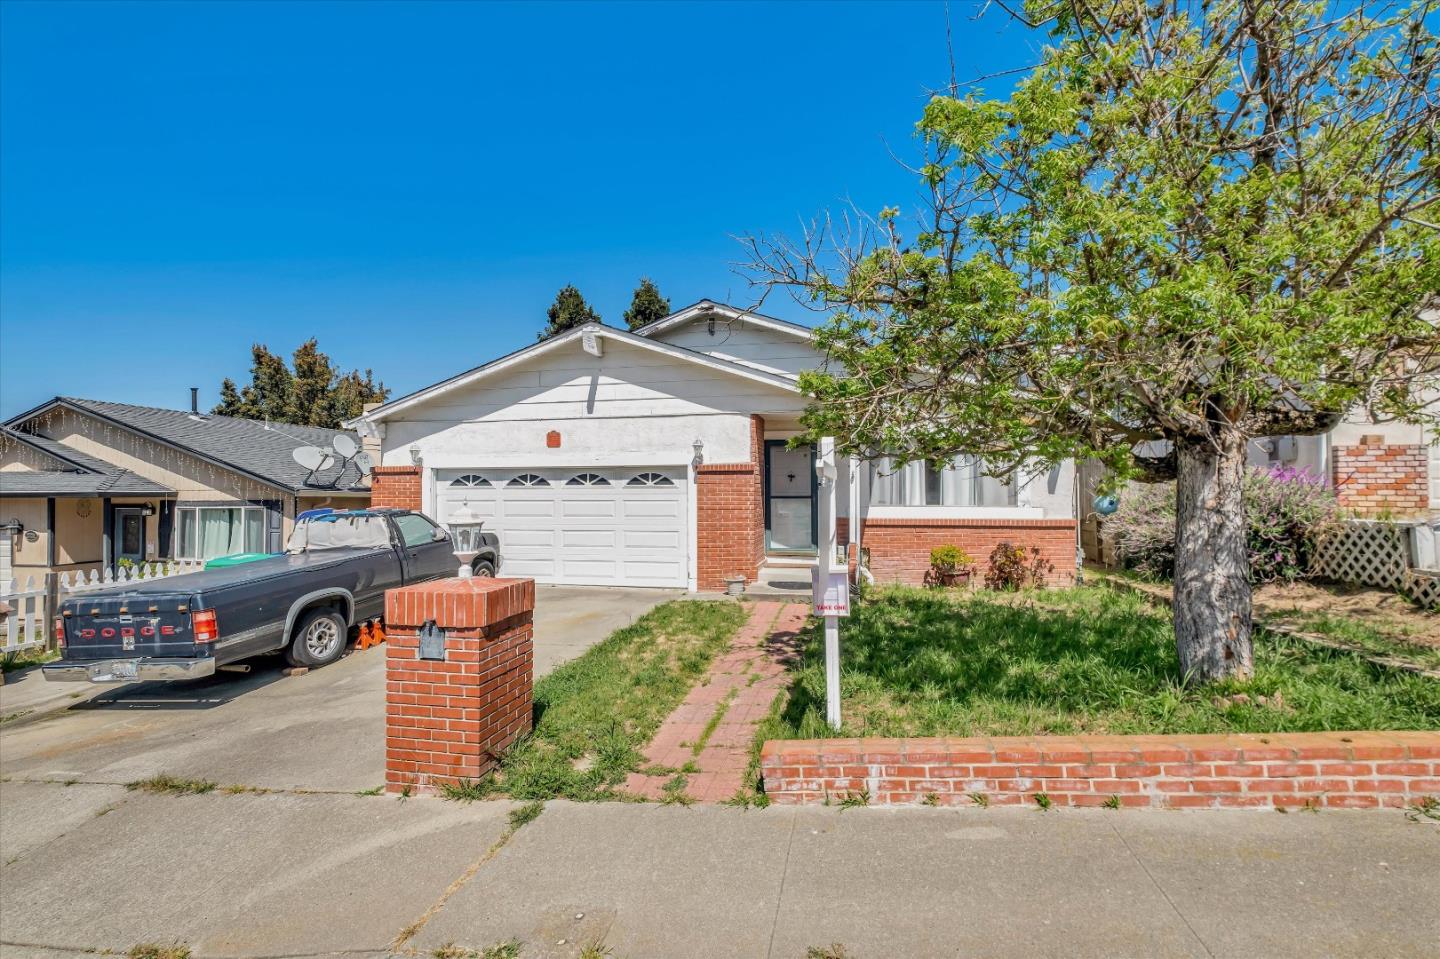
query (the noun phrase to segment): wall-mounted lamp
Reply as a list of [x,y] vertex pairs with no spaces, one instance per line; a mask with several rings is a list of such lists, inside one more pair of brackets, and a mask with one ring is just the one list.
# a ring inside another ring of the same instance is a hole
[[411,464],[419,467],[422,463],[422,458],[421,449],[418,444],[411,444],[408,449]]
[[154,516],[156,512],[155,505],[147,503],[142,506],[141,510],[142,516],[147,517]]
[[692,444],[693,453],[692,464],[698,467],[703,461],[703,454],[704,444],[702,439],[697,437]]

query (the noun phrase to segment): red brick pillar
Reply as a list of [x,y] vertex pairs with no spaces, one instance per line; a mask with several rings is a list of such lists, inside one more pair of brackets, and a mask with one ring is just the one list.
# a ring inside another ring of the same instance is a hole
[[[500,753],[531,729],[533,665],[532,618],[535,596],[533,579],[455,578],[391,590],[386,592],[386,792],[432,792],[437,783],[477,779],[496,767]],[[420,659],[420,631],[430,621],[444,632],[444,660]]]
[[377,466],[372,469],[371,505],[375,507],[392,507],[419,511],[421,507],[421,466]]
[[1386,444],[1380,435],[1366,435],[1358,445],[1334,447],[1332,456],[1335,488],[1340,504],[1361,514],[1388,512],[1404,515],[1424,514],[1429,500],[1428,450],[1424,445]]

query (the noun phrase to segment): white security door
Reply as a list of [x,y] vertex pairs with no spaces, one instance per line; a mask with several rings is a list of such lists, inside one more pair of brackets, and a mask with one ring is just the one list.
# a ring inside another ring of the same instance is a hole
[[436,505],[442,525],[463,503],[485,518],[485,529],[499,536],[503,576],[529,577],[548,584],[685,587],[688,579],[685,468],[621,468],[436,470]]

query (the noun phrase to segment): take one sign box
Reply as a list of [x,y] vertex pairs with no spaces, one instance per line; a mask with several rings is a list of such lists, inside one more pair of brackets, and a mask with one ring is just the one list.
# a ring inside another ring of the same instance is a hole
[[823,571],[817,566],[812,569],[812,598],[814,615],[822,617],[848,617],[850,613],[850,599],[848,575],[847,570]]

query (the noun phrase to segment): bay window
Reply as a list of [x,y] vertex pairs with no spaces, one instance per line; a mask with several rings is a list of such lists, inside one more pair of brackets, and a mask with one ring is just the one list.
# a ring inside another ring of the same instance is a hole
[[205,560],[238,553],[266,551],[266,510],[262,507],[239,506],[235,507],[181,507],[176,510],[177,537],[176,558]]
[[886,456],[870,463],[870,504],[877,506],[1013,507],[1017,502],[1017,489],[985,473],[983,461],[978,457],[961,455],[949,461],[918,461],[901,464]]

